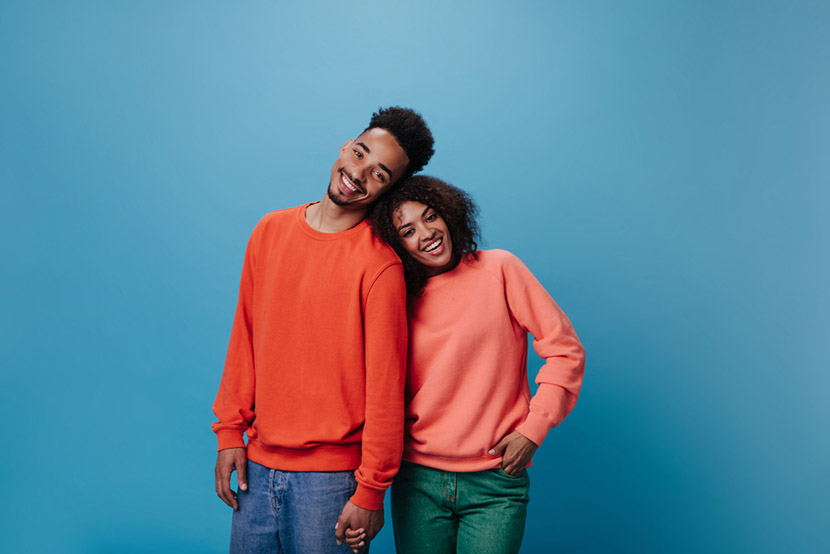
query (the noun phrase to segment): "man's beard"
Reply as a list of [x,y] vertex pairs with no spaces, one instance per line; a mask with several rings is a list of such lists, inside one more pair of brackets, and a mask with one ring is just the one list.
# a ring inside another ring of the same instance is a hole
[[345,206],[349,203],[343,199],[336,194],[331,190],[331,186],[328,187],[327,193],[330,200],[335,204],[339,206]]

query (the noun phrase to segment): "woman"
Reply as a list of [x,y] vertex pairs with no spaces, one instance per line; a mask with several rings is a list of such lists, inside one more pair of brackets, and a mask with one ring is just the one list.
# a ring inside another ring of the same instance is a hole
[[[476,207],[465,193],[433,177],[414,176],[383,198],[373,210],[372,221],[376,233],[393,246],[403,262],[408,293],[409,353],[406,393],[406,434],[402,467],[392,486],[392,513],[396,546],[399,553],[518,553],[524,529],[529,482],[525,469],[550,428],[559,424],[576,404],[584,367],[584,351],[569,321],[521,260],[504,250],[477,250]],[[538,392],[531,398],[526,372],[527,331],[534,335],[534,349],[546,361],[536,377]],[[349,546],[357,546],[361,537],[353,535]]]

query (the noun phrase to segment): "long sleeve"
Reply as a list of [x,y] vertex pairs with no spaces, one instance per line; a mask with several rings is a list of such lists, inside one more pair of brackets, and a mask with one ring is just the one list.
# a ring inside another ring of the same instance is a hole
[[245,446],[248,460],[282,471],[356,471],[358,486],[353,502],[366,509],[382,506],[384,494],[399,465],[402,445],[402,395],[406,350],[405,289],[400,261],[391,248],[376,237],[367,221],[339,233],[322,233],[311,228],[305,220],[305,206],[268,213],[255,227],[245,254],[238,303],[221,384],[213,409],[219,421],[213,424],[220,449]]
[[368,509],[378,509],[382,508],[384,493],[399,468],[403,445],[404,394],[407,339],[405,289],[402,266],[397,262],[384,268],[372,285],[365,304],[364,326],[365,330],[365,420],[362,437],[362,453],[361,462],[356,474],[358,487],[351,500],[355,505]]
[[256,239],[253,233],[247,247],[241,277],[239,296],[222,378],[218,394],[213,406],[214,413],[219,421],[212,424],[212,429],[217,435],[219,450],[245,446],[243,436],[254,416],[255,378],[253,344],[254,254]]
[[582,382],[585,363],[584,350],[569,320],[528,268],[516,257],[510,254],[503,267],[506,299],[513,317],[524,329],[534,337],[533,346],[537,354],[545,360],[534,381],[539,385],[536,394],[532,397],[527,417],[516,430],[540,446],[550,428],[560,424],[576,404]]

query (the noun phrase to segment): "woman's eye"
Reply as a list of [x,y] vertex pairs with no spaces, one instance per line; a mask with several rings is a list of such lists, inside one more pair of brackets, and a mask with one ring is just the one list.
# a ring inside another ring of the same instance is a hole
[[430,214],[428,214],[425,219],[427,222],[431,222],[436,219],[436,214],[432,213]]
[[402,234],[403,239],[408,237],[411,236],[414,231],[415,230],[409,229]]
[[377,179],[382,182],[386,181],[385,180],[384,177],[382,173],[378,171],[375,171],[374,174],[376,178]]

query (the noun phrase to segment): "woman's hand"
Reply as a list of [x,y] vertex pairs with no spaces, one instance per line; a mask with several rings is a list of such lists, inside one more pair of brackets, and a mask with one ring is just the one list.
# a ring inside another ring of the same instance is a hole
[[503,438],[489,451],[489,455],[498,455],[503,453],[502,468],[506,473],[512,476],[518,476],[521,471],[528,465],[538,446],[516,430]]
[[356,530],[349,528],[344,533],[346,545],[355,553],[359,553],[361,550],[365,550],[366,542],[365,543],[366,535],[365,530],[361,528]]

